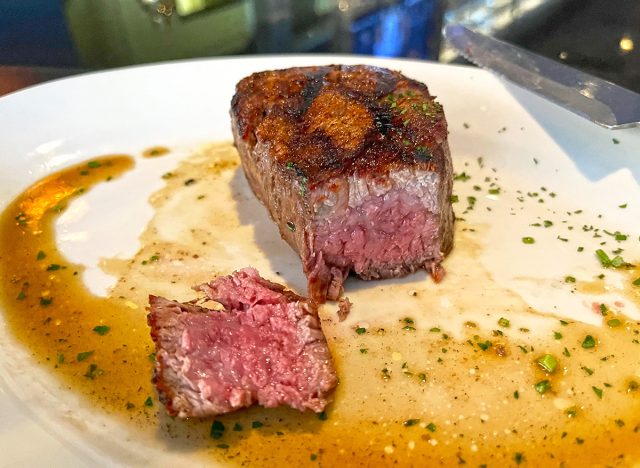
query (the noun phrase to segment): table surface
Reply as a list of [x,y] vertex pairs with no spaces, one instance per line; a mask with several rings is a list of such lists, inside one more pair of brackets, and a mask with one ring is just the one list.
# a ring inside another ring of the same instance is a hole
[[19,90],[23,88],[44,82],[84,72],[82,70],[77,69],[61,68],[31,67],[17,66],[0,66],[0,96]]

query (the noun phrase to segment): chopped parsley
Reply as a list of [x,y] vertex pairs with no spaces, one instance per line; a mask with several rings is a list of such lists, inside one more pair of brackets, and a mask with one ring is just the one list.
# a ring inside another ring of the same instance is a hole
[[259,428],[263,427],[264,424],[262,422],[258,421],[252,421],[252,428],[256,429]]
[[582,347],[586,349],[590,349],[595,347],[596,343],[595,339],[590,335],[587,335],[584,339],[582,343]]
[[101,375],[105,372],[99,368],[95,363],[91,363],[88,367],[86,373],[85,371],[84,377],[94,380],[97,376]]
[[210,431],[210,437],[213,439],[219,439],[223,437],[225,429],[225,427],[223,423],[217,420],[214,420],[211,426]]
[[534,238],[529,236],[526,236],[522,238],[522,242],[525,244],[533,244],[535,243],[535,239]]
[[437,428],[435,424],[433,422],[429,422],[431,423],[427,424],[426,429],[430,431],[431,432],[435,432]]
[[596,395],[599,399],[602,399],[603,395],[603,391],[602,389],[595,386],[592,386],[592,389]]
[[44,251],[40,250],[37,254],[36,256],[36,260],[40,261],[46,257],[46,255]]
[[77,354],[76,360],[79,362],[83,361],[87,359],[94,354],[94,351],[84,351],[86,352],[81,352]]
[[502,327],[506,328],[510,326],[510,322],[509,319],[502,317],[498,320],[498,325]]
[[109,332],[110,331],[110,327],[105,325],[98,325],[100,326],[95,326],[92,330],[96,333],[102,336],[103,336]]
[[355,332],[360,335],[366,333],[366,329],[362,327],[359,327],[355,329]]
[[151,396],[148,396],[144,403],[144,406],[148,407],[152,407],[153,405],[153,400]]
[[406,427],[410,427],[415,425],[419,423],[420,421],[420,419],[408,419],[403,422],[403,425]]

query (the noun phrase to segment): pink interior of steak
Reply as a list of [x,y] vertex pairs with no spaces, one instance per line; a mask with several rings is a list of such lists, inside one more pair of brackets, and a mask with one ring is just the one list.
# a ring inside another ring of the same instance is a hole
[[337,215],[316,221],[313,248],[316,254],[309,259],[308,270],[312,297],[324,294],[330,299],[337,299],[340,295],[343,281],[350,270],[363,279],[375,279],[401,276],[422,268],[430,269],[442,259],[439,231],[441,224],[439,216],[426,209],[423,200],[401,188],[395,188],[383,194],[366,197],[360,205],[347,207]]
[[295,295],[283,293],[283,288],[260,278],[253,269],[244,269],[230,277],[225,277],[198,287],[211,298],[225,305],[226,310],[216,311],[155,297],[152,301],[153,327],[159,329],[157,365],[162,375],[157,377],[159,390],[165,388],[171,410],[182,416],[204,416],[229,412],[256,403],[268,408],[284,404],[300,410],[322,411],[327,403],[325,396],[335,386],[336,380],[327,346],[316,316],[309,313],[308,306]]

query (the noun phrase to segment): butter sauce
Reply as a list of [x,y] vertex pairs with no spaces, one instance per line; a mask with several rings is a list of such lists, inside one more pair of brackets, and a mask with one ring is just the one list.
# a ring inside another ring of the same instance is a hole
[[[456,247],[446,263],[449,275],[437,286],[420,274],[401,281],[369,282],[350,281],[346,288],[354,307],[346,322],[338,322],[333,304],[320,309],[322,323],[341,379],[332,406],[321,416],[283,408],[272,410],[254,408],[215,419],[225,429],[210,433],[211,421],[183,421],[166,418],[151,386],[152,352],[144,310],[148,292],[182,300],[194,297],[189,286],[251,263],[266,276],[303,291],[304,285],[295,256],[280,241],[275,230],[245,183],[232,145],[222,143],[199,152],[166,175],[166,186],[150,198],[156,214],[141,237],[142,248],[130,261],[107,261],[107,269],[120,278],[109,299],[92,296],[80,281],[82,266],[71,264],[57,252],[53,222],[68,200],[96,184],[114,178],[132,166],[131,157],[107,156],[59,172],[30,187],[7,207],[0,220],[0,271],[2,308],[13,334],[32,352],[35,360],[100,410],[122,419],[122,424],[134,425],[150,450],[178,453],[184,462],[215,460],[233,465],[372,466],[390,464],[421,466],[461,464],[499,466],[527,463],[534,465],[629,465],[640,460],[639,326],[609,307],[607,315],[621,321],[618,327],[594,326],[537,313],[509,290],[495,282],[476,260],[483,250],[477,240],[484,226],[457,222]],[[552,354],[559,363],[554,373],[546,373],[535,361],[544,354]],[[551,389],[540,395],[535,384],[547,379]],[[596,286],[578,281],[575,289],[592,291]],[[587,334],[594,338],[594,348],[583,347]],[[628,294],[637,301],[637,290],[631,289]],[[630,284],[638,270],[629,270]]]

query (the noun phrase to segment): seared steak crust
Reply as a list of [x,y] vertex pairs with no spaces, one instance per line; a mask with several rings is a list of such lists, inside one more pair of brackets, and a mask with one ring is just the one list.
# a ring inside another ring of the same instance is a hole
[[328,395],[338,382],[327,344],[320,327],[314,304],[279,285],[261,278],[255,269],[247,268],[194,288],[205,293],[206,297],[223,305],[224,310],[212,310],[193,303],[182,303],[151,295],[148,319],[152,338],[156,345],[155,371],[153,380],[169,414],[181,417],[203,417],[227,413],[257,403],[267,408],[286,404],[301,411],[309,409],[320,413],[328,403]]
[[267,208],[279,227],[282,236],[301,256],[312,299],[323,303],[325,298],[336,299],[342,290],[342,283],[350,270],[365,279],[385,278],[404,275],[425,267],[439,278],[442,272],[439,263],[452,247],[453,217],[451,206],[452,169],[447,140],[447,126],[442,108],[424,85],[393,71],[369,66],[335,66],[309,67],[256,73],[239,82],[231,106],[232,126],[235,142],[241,157],[245,174],[254,192]]

